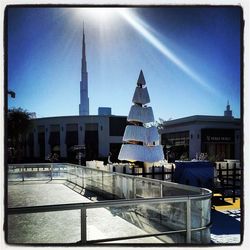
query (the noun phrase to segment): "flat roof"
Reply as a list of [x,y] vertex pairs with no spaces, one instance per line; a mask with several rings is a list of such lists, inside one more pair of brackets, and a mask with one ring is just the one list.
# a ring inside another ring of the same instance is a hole
[[116,115],[72,115],[70,116],[59,116],[47,117],[33,118],[30,120],[42,120],[49,119],[47,120],[52,119],[71,119],[69,118],[76,119],[87,118],[87,119],[103,117],[118,117],[125,118],[128,116]]
[[185,123],[206,122],[217,122],[230,123],[234,123],[240,125],[241,119],[239,118],[230,117],[222,116],[217,116],[199,115],[193,115],[195,116],[191,116],[177,119],[166,121],[165,120],[164,125],[168,126],[175,125],[179,125]]

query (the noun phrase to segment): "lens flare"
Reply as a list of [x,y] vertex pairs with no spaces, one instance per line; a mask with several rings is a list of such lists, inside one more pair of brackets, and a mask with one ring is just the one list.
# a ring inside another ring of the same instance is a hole
[[125,9],[121,9],[123,10],[119,10],[120,15],[136,30],[152,45],[159,51],[168,59],[171,61],[190,77],[202,86],[207,90],[211,92],[216,93],[216,91],[209,85],[199,76],[192,70],[179,58],[171,51],[169,50],[165,44],[164,44],[147,30],[146,27],[140,19],[133,14],[129,10]]
[[91,22],[95,22],[99,24],[106,24],[114,22],[118,15],[117,16],[117,12],[115,8],[99,7],[91,7],[87,8],[79,8],[75,9],[75,13],[79,18],[90,19]]

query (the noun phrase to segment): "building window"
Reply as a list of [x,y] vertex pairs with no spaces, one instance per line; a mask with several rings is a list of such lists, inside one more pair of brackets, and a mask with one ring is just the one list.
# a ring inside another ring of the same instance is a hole
[[110,147],[111,159],[112,162],[118,162],[118,157],[120,150],[120,149],[122,145],[122,143],[110,143]]
[[38,143],[39,157],[42,161],[45,159],[45,127],[43,126],[38,126],[37,129],[38,133],[37,134]]
[[234,154],[235,154],[234,150],[235,140],[235,134],[233,129],[216,129],[210,128],[212,129],[202,129],[201,131],[202,151],[207,153],[208,155],[209,160],[214,161],[220,161],[228,158],[230,159],[234,159]]
[[123,136],[124,134],[125,129],[128,124],[127,121],[127,117],[110,117],[109,120],[109,135],[112,136]]
[[182,160],[187,160],[189,157],[189,131],[181,131],[183,132],[167,133],[161,135],[161,141],[163,146],[164,144],[165,155],[168,153],[173,152],[175,156],[176,161],[177,160],[181,159]]
[[58,124],[54,124],[56,125],[50,125],[50,126],[49,143],[51,147],[51,153],[57,153],[60,157],[60,125]]
[[168,133],[162,134],[161,137],[161,141],[163,145],[175,146],[182,145],[189,145],[189,131],[181,131],[183,132]]
[[67,146],[67,148],[69,148],[75,145],[78,145],[78,124],[67,124],[66,126],[66,130],[65,143]]
[[98,131],[98,123],[86,123],[85,126],[85,131]]

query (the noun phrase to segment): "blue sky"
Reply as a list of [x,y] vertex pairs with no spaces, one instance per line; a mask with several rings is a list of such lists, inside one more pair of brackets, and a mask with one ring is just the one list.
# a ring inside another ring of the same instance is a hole
[[36,112],[38,117],[78,115],[78,107],[80,100],[81,57],[82,35],[82,20],[84,19],[89,86],[90,114],[96,115],[100,106],[111,107],[113,115],[128,115],[140,70],[143,70],[151,101],[150,105],[153,109],[156,121],[159,117],[166,120],[195,115],[223,115],[228,99],[235,117],[240,117],[240,40],[241,10],[237,7],[164,7],[150,8],[128,8],[123,16],[116,7],[106,12],[93,12],[88,9],[66,8],[8,8],[8,88],[16,92],[16,99],[9,98],[9,107],[21,107],[31,112]]

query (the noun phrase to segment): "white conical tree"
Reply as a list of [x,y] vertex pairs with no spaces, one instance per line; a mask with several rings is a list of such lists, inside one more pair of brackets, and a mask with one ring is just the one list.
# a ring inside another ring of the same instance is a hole
[[134,104],[131,107],[127,120],[131,125],[127,125],[124,133],[123,140],[123,144],[120,150],[118,158],[119,160],[136,161],[147,163],[152,163],[157,162],[164,159],[164,156],[162,147],[159,143],[159,136],[158,131],[156,127],[151,125],[154,121],[154,117],[152,108],[145,105],[150,102],[150,100],[144,76],[142,71],[141,71],[137,82],[137,86],[135,90],[134,95],[132,100]]

